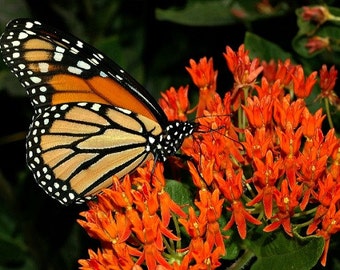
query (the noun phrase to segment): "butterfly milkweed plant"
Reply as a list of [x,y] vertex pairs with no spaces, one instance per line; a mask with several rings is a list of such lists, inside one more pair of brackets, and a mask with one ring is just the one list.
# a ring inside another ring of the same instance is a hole
[[[235,81],[230,89],[219,89],[217,84],[218,73],[214,68],[213,59],[204,57],[196,61],[191,59],[186,67],[194,86],[171,87],[161,94],[159,102],[169,120],[197,121],[197,131],[183,142],[180,154],[185,157],[172,158],[167,162],[171,172],[165,174],[163,164],[150,162],[132,174],[120,179],[113,177],[113,186],[99,194],[97,200],[88,203],[89,210],[82,212],[78,222],[92,238],[99,240],[101,246],[96,250],[89,249],[89,258],[79,260],[80,269],[217,269],[244,269],[245,265],[256,269],[307,269],[319,264],[327,266],[327,254],[333,237],[340,229],[340,144],[332,119],[339,109],[339,99],[334,91],[338,72],[335,67],[322,64],[318,70],[311,71],[303,65],[296,64],[291,58],[266,61],[257,57],[251,57],[246,45],[242,44],[237,48],[227,47],[221,54]],[[316,36],[327,20],[330,24],[335,16],[326,7],[306,7],[299,10],[300,31],[296,39],[305,53],[311,56],[323,51],[332,49],[331,38]],[[198,102],[191,105],[187,96],[198,91]],[[303,32],[307,24],[309,29]]]

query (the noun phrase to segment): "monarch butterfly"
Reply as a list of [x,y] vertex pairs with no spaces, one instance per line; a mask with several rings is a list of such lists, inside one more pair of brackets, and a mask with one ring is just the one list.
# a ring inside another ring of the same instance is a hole
[[26,158],[28,166],[38,184],[49,195],[66,206],[74,202],[79,203],[92,198],[102,189],[111,185],[113,175],[121,177],[133,171],[150,159],[164,161],[166,157],[178,151],[184,139],[192,134],[195,128],[195,123],[175,121],[170,122],[154,98],[137,82],[120,67],[96,49],[72,35],[65,33],[45,24],[29,19],[16,19],[8,23],[0,41],[0,47],[4,61],[19,80],[27,92],[35,111],[26,140],[27,153]]

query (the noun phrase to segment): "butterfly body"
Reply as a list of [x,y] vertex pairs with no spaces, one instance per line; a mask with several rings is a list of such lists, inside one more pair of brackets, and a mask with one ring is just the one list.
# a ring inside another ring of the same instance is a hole
[[66,205],[75,202],[79,203],[94,196],[104,188],[111,185],[113,174],[122,177],[151,159],[163,161],[169,156],[178,151],[184,139],[194,131],[195,125],[189,122],[169,122],[161,108],[148,92],[121,68],[94,48],[70,35],[38,22],[25,19],[18,19],[9,23],[0,41],[0,48],[5,62],[11,69],[28,93],[35,111],[27,138],[27,163],[37,182],[49,195]]

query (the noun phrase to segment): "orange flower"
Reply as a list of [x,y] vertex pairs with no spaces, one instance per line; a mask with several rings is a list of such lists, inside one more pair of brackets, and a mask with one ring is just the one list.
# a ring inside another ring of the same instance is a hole
[[292,79],[292,74],[294,73],[296,66],[292,64],[290,59],[286,59],[283,63],[281,60],[276,61],[272,60],[268,63],[264,61],[262,61],[262,65],[264,68],[263,73],[264,79],[268,80],[269,84],[273,84],[277,82],[279,80],[280,84],[284,87],[289,87],[290,83]]
[[320,87],[322,91],[322,93],[321,94],[326,97],[329,92],[334,90],[334,87],[337,79],[338,71],[336,70],[334,65],[333,65],[328,72],[327,67],[326,65],[322,65],[322,67],[319,72],[320,74]]
[[132,195],[131,180],[128,174],[123,179],[123,180],[118,179],[118,177],[114,176],[113,179],[114,184],[112,188],[103,190],[103,193],[99,196],[98,197],[98,201],[99,201],[98,205],[103,205],[105,200],[106,209],[111,210],[111,211],[116,210],[120,207],[125,208],[130,208],[133,203],[133,197]]
[[252,216],[246,209],[241,201],[237,201],[235,200],[228,209],[232,212],[232,215],[229,221],[223,229],[223,230],[227,230],[231,228],[234,224],[236,224],[238,232],[241,238],[241,239],[245,239],[247,235],[246,221],[248,221],[253,224],[257,225],[261,225],[263,223],[262,222]]
[[318,182],[318,189],[313,192],[314,196],[320,203],[314,216],[313,221],[308,227],[307,234],[311,234],[317,229],[319,224],[322,222],[323,218],[331,205],[337,203],[340,199],[340,185],[333,178],[331,174],[327,174],[327,176],[322,178]]
[[318,179],[326,172],[326,168],[328,156],[326,155],[320,157],[315,155],[318,155],[318,149],[314,148],[309,154],[305,155],[306,154],[301,154],[299,158],[300,170],[299,175],[299,181],[303,182],[309,186],[310,187],[315,187],[313,186],[317,184]]
[[208,61],[206,57],[204,57],[200,59],[198,64],[192,59],[190,59],[189,64],[190,62],[190,67],[186,67],[187,70],[191,76],[192,79],[195,85],[200,89],[210,89],[213,91],[217,90],[216,89],[216,85],[217,71],[214,71],[213,66],[213,60],[211,57]]
[[322,109],[320,109],[313,114],[315,115],[311,115],[308,109],[306,107],[303,112],[302,117],[301,125],[303,134],[310,140],[315,136],[317,130],[321,129],[321,127],[322,123],[326,116],[325,113],[323,116],[322,111]]
[[195,204],[200,211],[201,215],[203,215],[207,221],[206,239],[211,249],[214,246],[219,247],[223,255],[225,252],[225,248],[222,235],[219,227],[218,220],[221,217],[222,207],[224,200],[219,198],[220,193],[218,189],[216,189],[211,193],[206,190],[199,190],[199,196],[200,200],[196,201]]
[[181,87],[176,91],[174,87],[172,87],[168,90],[165,91],[165,93],[161,93],[162,98],[159,99],[159,103],[162,108],[167,116],[169,121],[179,120],[182,121],[187,121],[187,117],[186,113],[188,112],[189,108],[188,91],[189,87],[187,86],[185,87]]
[[[104,249],[104,251],[103,252],[99,250],[97,251],[97,255],[94,251],[90,250],[88,251],[90,258],[86,260],[82,259],[78,261],[80,265],[79,269],[84,270],[107,270],[109,266],[110,268],[111,269],[116,270],[125,269],[129,269],[127,268],[122,268],[119,266],[119,262],[118,258],[114,255],[112,250],[108,249]],[[112,268],[115,264],[116,268]]]
[[221,255],[222,254],[220,249],[218,248],[214,249],[213,251],[207,242],[203,242],[200,238],[199,240],[194,242],[195,244],[194,248],[191,250],[195,250],[195,252],[190,253],[195,260],[196,262],[194,266],[193,266],[189,268],[193,270],[210,269],[215,269],[221,265],[219,259]]
[[232,216],[227,224],[222,230],[229,230],[236,222],[237,229],[241,238],[245,239],[247,234],[246,221],[248,221],[256,225],[260,225],[262,221],[260,221],[255,218],[248,212],[244,206],[243,202],[241,201],[241,197],[243,193],[242,180],[242,172],[239,172],[236,176],[232,170],[231,175],[229,179],[225,180],[219,176],[216,178],[219,188],[223,195],[224,195],[225,199],[229,201],[230,205],[227,209],[232,212]]
[[275,163],[272,151],[268,150],[266,154],[266,158],[265,162],[264,162],[256,157],[254,157],[254,162],[256,169],[253,175],[252,181],[254,184],[258,192],[257,196],[253,197],[255,198],[246,205],[252,206],[262,200],[264,211],[267,218],[271,218],[272,214],[273,202],[273,198],[276,192],[277,194],[277,189],[275,185],[281,176],[283,172],[283,159],[278,159]]
[[328,72],[327,67],[326,65],[322,65],[322,67],[319,72],[320,76],[320,84],[321,92],[318,97],[319,98],[328,99],[331,105],[338,105],[340,102],[339,98],[335,92],[334,93],[334,88],[336,81],[338,73],[338,72],[333,65]]
[[233,74],[236,86],[233,88],[238,89],[247,86],[253,87],[259,74],[263,71],[263,66],[260,65],[258,57],[251,61],[248,55],[249,51],[245,50],[243,43],[236,53],[228,46],[226,48],[226,53],[223,54],[226,60],[229,69]]
[[274,109],[274,114],[273,116],[277,125],[278,125],[283,128],[281,129],[291,128],[296,129],[301,122],[301,116],[303,111],[305,107],[305,103],[303,99],[297,99],[296,101],[292,102],[291,101],[290,95],[286,95],[283,99],[279,100],[277,99],[275,100],[273,105]]
[[[163,164],[159,162],[156,164],[152,161],[147,164],[147,167],[137,169],[139,173],[144,179],[151,177],[152,179],[152,184],[155,189],[154,194],[158,195],[154,198],[158,202],[151,202],[151,206],[155,206],[159,204],[161,217],[162,217],[162,223],[166,228],[169,224],[171,216],[171,213],[175,214],[180,217],[186,217],[185,213],[178,204],[173,201],[170,196],[165,190],[166,181],[164,177],[164,168]],[[154,213],[159,209],[157,207],[150,213]],[[151,208],[149,206],[149,213]],[[153,172],[152,176],[150,172]],[[149,194],[151,192],[146,192]]]
[[339,211],[334,203],[332,203],[329,208],[329,209],[323,219],[322,224],[322,229],[321,229],[315,234],[321,236],[325,239],[325,245],[322,257],[321,258],[321,263],[324,267],[326,265],[327,257],[327,255],[329,247],[331,235],[332,235],[340,231],[340,211]]
[[302,130],[303,129],[299,128],[294,132],[291,127],[292,126],[288,126],[288,128],[284,132],[280,129],[276,129],[276,132],[280,147],[281,154],[283,158],[283,162],[285,169],[285,173],[291,187],[294,185],[296,180],[296,175],[298,171],[299,167],[298,157],[299,151],[301,144]]
[[129,221],[126,217],[119,214],[115,215],[115,219],[113,219],[111,212],[106,213],[101,211],[90,210],[90,211],[80,213],[80,215],[86,218],[87,222],[83,220],[78,220],[78,223],[85,228],[88,233],[92,238],[96,238],[104,242],[114,243],[118,243],[123,242],[128,238],[131,233],[131,227]]
[[270,96],[271,98],[272,99],[277,98],[281,98],[281,95],[282,97],[284,93],[283,88],[281,84],[281,81],[279,80],[274,81],[273,84],[270,85],[267,80],[266,77],[262,77],[261,81],[261,85],[254,85],[255,88],[258,94],[259,99],[261,99],[265,97],[266,96]]
[[260,128],[265,126],[269,124],[271,122],[272,118],[272,105],[273,103],[271,97],[268,95],[260,99],[259,98],[255,96],[252,98],[248,97],[247,100],[247,105],[241,105],[244,110],[246,114],[248,120],[251,125],[256,128]]
[[[188,162],[189,171],[191,174],[192,179],[193,183],[197,188],[201,189],[205,189],[206,187],[205,178],[203,178],[199,171],[198,171],[196,166],[191,162]],[[208,168],[212,173],[211,167],[210,165]],[[208,180],[211,179],[212,181],[212,177],[210,178],[208,178]]]
[[162,226],[161,222],[158,216],[154,215],[150,216],[146,211],[142,217],[142,221],[144,226],[142,230],[138,228],[131,228],[136,234],[137,238],[143,243],[143,250],[141,255],[135,263],[139,265],[145,261],[148,269],[156,269],[157,264],[159,264],[167,269],[171,267],[162,255],[164,248],[162,238],[162,234],[167,237],[174,240],[180,240],[168,230]]
[[100,212],[90,211],[80,214],[87,219],[87,223],[83,220],[78,220],[78,223],[85,228],[85,229],[92,238],[98,238],[107,248],[102,255],[98,250],[98,257],[93,251],[89,251],[90,256],[90,260],[80,260],[79,263],[83,265],[85,269],[107,269],[108,266],[115,265],[119,260],[119,265],[124,266],[122,269],[131,269],[132,265],[134,265],[133,261],[130,255],[140,253],[133,248],[129,247],[125,242],[131,234],[131,225],[128,219],[124,215],[117,213],[115,216],[115,221],[112,217],[111,212],[107,214]]
[[[331,145],[329,149],[330,149],[332,159],[331,164],[329,170],[330,174],[332,175],[334,179],[337,179],[339,177],[340,173],[340,151],[339,142],[337,139],[336,142],[332,144]],[[334,135],[334,130],[332,130],[333,132],[330,132]]]
[[287,179],[284,179],[281,184],[281,190],[274,194],[277,207],[278,207],[278,212],[272,218],[273,222],[269,225],[267,225],[264,229],[265,232],[270,232],[275,230],[281,225],[287,234],[293,237],[291,225],[291,221],[290,220],[294,213],[295,208],[299,205],[299,200],[302,194],[302,186],[296,185],[296,184],[291,188],[291,192],[288,187],[288,183]]
[[242,143],[245,149],[250,160],[251,160],[255,157],[262,159],[266,154],[269,147],[272,143],[272,138],[266,131],[266,127],[261,127],[263,128],[258,128],[252,133],[255,133],[253,137],[253,135],[247,128],[245,131],[245,142]]
[[280,144],[280,148],[285,157],[286,155],[290,158],[297,155],[299,151],[301,143],[302,132],[302,128],[299,128],[294,132],[291,127],[288,127],[284,132],[280,129],[276,129],[276,133],[278,137]]
[[170,224],[171,213],[173,213],[180,217],[186,217],[186,213],[182,210],[180,206],[173,201],[168,193],[163,189],[160,193],[158,193],[160,204],[162,220],[163,225],[166,227]]
[[208,104],[215,98],[216,92],[217,72],[213,68],[213,60],[211,57],[208,61],[206,57],[200,59],[198,64],[191,58],[189,62],[191,67],[185,67],[191,76],[194,83],[199,89],[199,102],[197,106],[197,117],[203,116],[203,112],[206,108],[207,104]]
[[311,92],[316,81],[317,72],[316,71],[312,72],[306,79],[305,77],[303,68],[301,66],[297,66],[294,74],[292,74],[294,88],[294,92],[298,98],[305,98],[309,96]]
[[189,210],[188,219],[180,218],[178,220],[184,227],[190,237],[194,239],[203,237],[206,231],[206,225],[207,221],[205,218],[205,216],[201,215],[197,218],[195,211],[192,207],[189,207]]

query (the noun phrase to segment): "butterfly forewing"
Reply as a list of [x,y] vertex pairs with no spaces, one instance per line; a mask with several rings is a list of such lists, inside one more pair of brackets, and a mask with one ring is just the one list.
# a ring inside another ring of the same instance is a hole
[[71,102],[94,102],[122,107],[143,115],[158,122],[164,127],[166,120],[164,113],[149,93],[137,82],[121,68],[108,58],[91,46],[69,34],[65,33],[36,21],[31,21],[24,19],[18,19],[9,23],[1,38],[1,48],[4,60],[11,68],[26,89],[32,100],[33,105],[37,108]]

